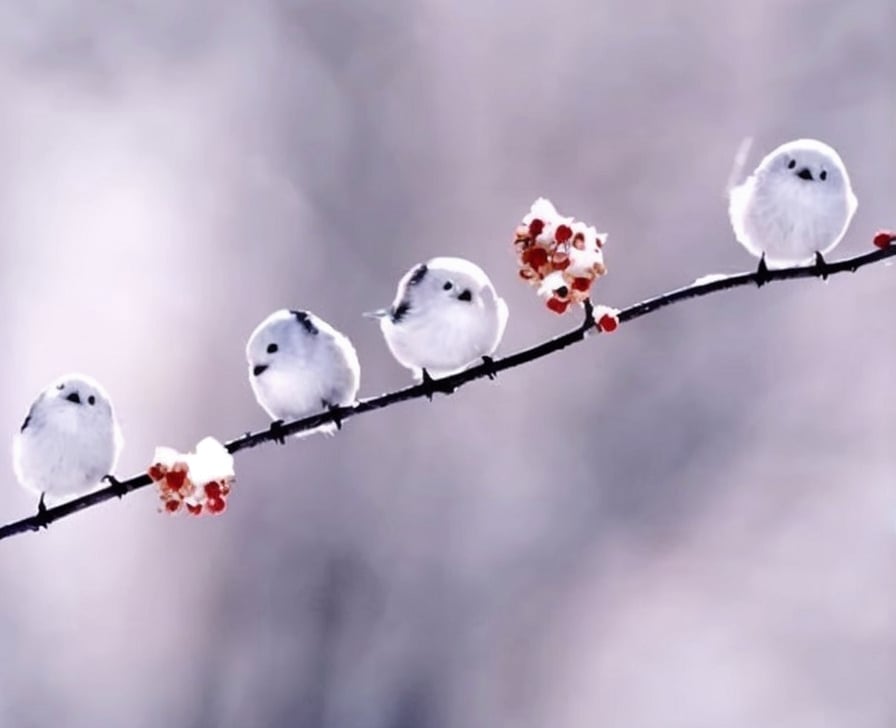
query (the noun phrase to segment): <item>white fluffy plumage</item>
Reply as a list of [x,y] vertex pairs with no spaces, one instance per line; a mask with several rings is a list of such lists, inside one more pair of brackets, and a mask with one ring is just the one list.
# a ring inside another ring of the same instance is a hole
[[375,313],[390,351],[399,363],[410,369],[418,380],[422,378],[422,370],[437,378],[461,371],[482,357],[491,355],[500,343],[508,318],[508,308],[504,300],[498,296],[489,278],[480,267],[465,259],[454,257],[437,257],[413,267],[400,280],[394,302],[390,308]]
[[779,146],[765,157],[747,180],[729,192],[729,215],[737,240],[756,257],[764,256],[769,267],[780,267],[811,262],[817,253],[823,255],[832,250],[842,239],[857,208],[857,200],[852,190],[848,173],[838,153],[830,146],[814,139],[799,139]]
[[[356,352],[348,338],[311,312],[284,309],[274,312],[258,325],[248,340],[246,354],[249,366],[249,381],[258,403],[273,419],[287,421],[301,418],[332,407],[354,404],[360,382],[360,366]],[[333,432],[335,425],[329,424],[310,432]]]
[[112,475],[123,441],[109,396],[95,380],[84,375],[70,374],[59,378],[37,397],[13,442],[13,465],[18,480],[27,489],[49,499],[82,495],[96,489],[106,475]]

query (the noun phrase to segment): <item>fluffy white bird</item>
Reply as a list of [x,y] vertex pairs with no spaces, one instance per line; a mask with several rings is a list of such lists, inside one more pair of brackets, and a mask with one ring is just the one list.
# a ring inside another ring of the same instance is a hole
[[857,208],[857,200],[852,190],[848,173],[838,153],[828,145],[813,139],[799,139],[779,146],[765,157],[747,180],[730,191],[729,215],[737,240],[751,253],[761,259],[760,273],[768,267],[783,267],[815,261],[822,272],[825,265],[824,256],[840,242]]
[[40,496],[39,513],[45,512],[45,498],[58,499],[62,497],[82,495],[96,489],[106,477],[116,483],[111,473],[116,464],[123,441],[109,396],[96,381],[83,375],[69,374],[58,379],[37,397],[13,442],[13,465],[18,480],[27,489]]
[[[354,403],[360,383],[360,366],[356,352],[348,338],[321,319],[307,311],[278,310],[260,323],[251,335],[246,346],[250,384],[259,404],[275,421],[275,427],[286,420],[294,420],[325,410]],[[315,432],[334,432],[339,423],[325,425],[312,431],[298,434],[302,436]]]
[[485,272],[471,261],[455,257],[437,257],[413,267],[400,280],[392,307],[367,314],[378,319],[388,347],[398,362],[411,370],[417,380],[431,381],[431,377],[443,377],[464,369],[479,359],[489,362],[503,335],[508,316],[508,308],[504,300],[499,297]]

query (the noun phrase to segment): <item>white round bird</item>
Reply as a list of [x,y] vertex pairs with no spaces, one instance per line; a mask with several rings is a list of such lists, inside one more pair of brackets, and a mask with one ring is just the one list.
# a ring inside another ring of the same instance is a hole
[[799,139],[781,145],[766,156],[747,180],[729,192],[729,216],[737,239],[750,253],[760,258],[760,273],[771,267],[784,267],[814,261],[822,273],[825,266],[824,255],[833,249],[842,239],[857,208],[857,200],[852,190],[848,173],[838,153],[830,146],[814,139]]
[[508,308],[504,300],[498,296],[489,278],[481,268],[467,260],[455,257],[437,257],[413,267],[400,280],[392,307],[365,314],[377,318],[389,349],[399,363],[412,371],[416,380],[431,381],[432,377],[443,377],[461,371],[479,359],[489,362],[503,335],[508,317]]
[[105,478],[117,482],[111,474],[116,464],[123,441],[109,396],[95,380],[84,375],[70,374],[59,378],[37,397],[13,442],[13,465],[18,480],[27,489],[41,496],[38,507],[39,515],[45,511],[45,498],[58,499],[62,497],[82,495],[96,489]]
[[[259,404],[274,420],[275,428],[287,420],[299,419],[323,410],[354,404],[360,382],[360,366],[356,352],[348,338],[311,312],[285,309],[274,312],[260,323],[251,335],[246,346],[250,385]],[[339,426],[338,422],[298,434],[304,436],[313,432],[332,432]]]

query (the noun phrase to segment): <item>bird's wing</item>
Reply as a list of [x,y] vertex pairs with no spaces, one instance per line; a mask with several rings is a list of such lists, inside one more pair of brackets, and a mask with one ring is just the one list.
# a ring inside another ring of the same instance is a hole
[[41,402],[44,397],[44,393],[41,393],[38,397],[32,404],[25,419],[20,428],[20,432],[24,432],[31,422],[35,412],[37,405]]
[[746,237],[743,228],[745,209],[748,203],[752,190],[755,178],[751,177],[740,185],[732,188],[729,192],[729,217],[737,239],[742,242]]
[[496,302],[499,321],[498,334],[498,342],[500,342],[503,337],[509,315],[509,308],[504,299],[499,297]]

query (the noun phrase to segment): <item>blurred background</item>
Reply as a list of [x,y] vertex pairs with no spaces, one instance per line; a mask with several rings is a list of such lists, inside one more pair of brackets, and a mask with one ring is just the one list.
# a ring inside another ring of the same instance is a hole
[[[896,413],[893,267],[877,265],[850,276],[745,289],[681,304],[447,398],[409,403],[349,421],[341,435],[254,449],[237,457],[238,483],[224,518],[161,516],[150,488],[0,544],[0,726],[418,728],[529,726],[888,728],[896,725]],[[391,302],[398,277],[412,264],[443,253],[470,257],[485,268],[512,309],[503,354],[537,342],[579,323],[550,313],[517,277],[511,242],[514,227],[539,194],[610,234],[598,302],[621,307],[709,274],[755,267],[730,234],[723,191],[743,138],[755,137],[747,168],[781,141],[812,135],[838,148],[851,173],[861,205],[837,258],[867,250],[876,228],[896,225],[896,7],[891,0],[847,4],[831,0],[581,0],[500,2],[299,0],[129,2],[13,0],[0,5],[0,321],[6,346],[0,372],[0,420],[10,440],[39,389],[69,369],[93,374],[110,390],[126,435],[119,476],[144,471],[159,443],[189,449],[206,434],[228,439],[267,423],[247,384],[243,343],[261,318],[278,307],[310,308],[352,337],[362,359],[362,396],[405,386],[409,374],[391,359],[376,327],[359,313]],[[36,505],[4,467],[0,522],[29,515]]]

